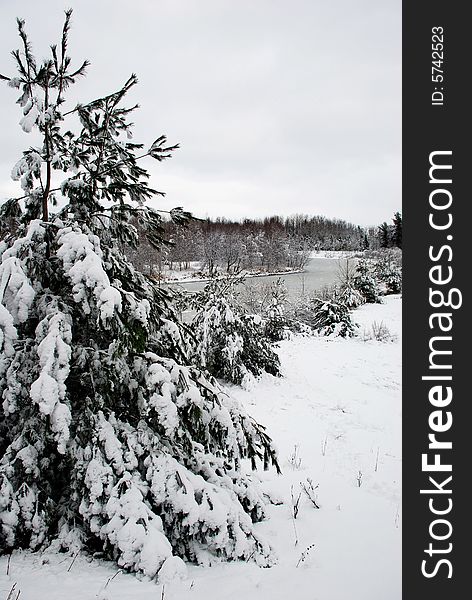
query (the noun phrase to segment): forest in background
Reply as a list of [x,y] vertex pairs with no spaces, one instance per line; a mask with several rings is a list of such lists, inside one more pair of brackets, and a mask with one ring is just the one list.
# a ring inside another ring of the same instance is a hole
[[196,218],[183,226],[170,220],[163,223],[163,236],[167,243],[160,249],[154,248],[138,228],[140,243],[136,249],[128,249],[127,254],[138,270],[157,276],[165,270],[188,270],[192,262],[199,262],[201,271],[211,278],[218,273],[234,274],[242,271],[273,272],[303,269],[313,251],[350,251],[361,252],[402,246],[402,215],[398,212],[393,216],[391,225],[386,222],[377,227],[363,228],[340,219],[332,219],[322,216],[311,216],[299,214],[287,217],[273,216],[261,219],[247,218],[237,221],[220,218],[201,220]]

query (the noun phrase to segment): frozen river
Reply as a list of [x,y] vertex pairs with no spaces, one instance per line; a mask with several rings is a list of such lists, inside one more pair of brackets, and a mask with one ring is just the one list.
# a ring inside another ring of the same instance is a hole
[[[346,263],[346,259],[334,258],[315,258],[310,259],[303,273],[291,273],[283,275],[277,275],[250,277],[246,278],[247,283],[254,286],[260,286],[269,284],[280,278],[283,279],[290,295],[293,296],[303,293],[310,294],[337,282],[340,266]],[[201,289],[205,286],[205,282],[197,281],[195,282],[189,282],[178,284],[183,288],[189,291],[197,291]]]

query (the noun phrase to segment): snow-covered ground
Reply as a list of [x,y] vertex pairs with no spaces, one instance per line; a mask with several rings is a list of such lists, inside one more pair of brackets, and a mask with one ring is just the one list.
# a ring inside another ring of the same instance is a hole
[[[281,343],[280,350],[284,378],[263,377],[249,392],[235,387],[231,391],[247,406],[250,413],[267,428],[279,447],[283,476],[271,472],[261,473],[267,492],[284,503],[269,506],[270,518],[257,525],[258,532],[270,542],[278,555],[278,564],[270,569],[262,569],[251,563],[216,564],[211,567],[189,566],[187,578],[162,585],[140,581],[132,575],[120,573],[114,565],[82,556],[18,553],[0,559],[0,599],[7,598],[12,586],[16,586],[12,598],[21,590],[20,600],[157,600],[263,600],[399,600],[401,595],[401,298],[392,295],[381,305],[366,305],[355,311],[354,318],[360,325],[360,336],[354,339],[296,338]],[[386,324],[394,340],[381,342],[366,338],[373,322]],[[300,483],[306,483],[309,478],[316,487],[318,510],[300,490]],[[291,495],[296,500],[301,492],[297,519],[292,518]]]

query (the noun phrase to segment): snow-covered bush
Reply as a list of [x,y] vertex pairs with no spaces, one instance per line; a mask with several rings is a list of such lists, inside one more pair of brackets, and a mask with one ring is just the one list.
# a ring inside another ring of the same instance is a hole
[[269,339],[275,342],[285,339],[290,335],[290,321],[287,315],[287,301],[288,293],[284,282],[280,278],[268,286],[267,295],[267,300],[263,308],[262,314],[264,321],[264,326],[265,336]]
[[265,336],[271,341],[276,342],[286,339],[290,336],[291,321],[288,315],[288,310],[289,305],[287,288],[282,278],[279,278],[269,284],[251,283],[244,281],[244,285],[240,286],[240,289],[236,299],[238,305],[251,314],[257,314],[261,316],[263,320]]
[[[21,180],[22,198],[8,202],[8,217],[16,221],[2,244],[0,272],[0,393],[4,408],[0,420],[0,546],[3,551],[19,547],[37,549],[49,543],[59,549],[86,548],[105,553],[122,567],[154,578],[161,570],[172,572],[180,558],[206,563],[210,557],[254,559],[270,565],[272,551],[255,534],[252,523],[264,517],[263,496],[252,476],[244,474],[240,466],[244,459],[278,467],[275,450],[263,427],[250,418],[241,406],[187,360],[186,334],[173,314],[172,296],[157,288],[153,281],[135,270],[121,250],[138,242],[132,219],[138,219],[151,242],[160,245],[161,219],[159,212],[147,207],[144,201],[158,193],[147,185],[147,172],[137,164],[137,153],[162,161],[173,151],[162,135],[145,151],[131,140],[130,109],[121,107],[122,98],[137,81],[133,75],[121,90],[85,105],[66,106],[64,92],[85,69],[87,62],[74,71],[66,54],[71,12],[67,11],[61,45],[39,66],[33,58],[22,20],[18,23],[24,51],[13,53],[19,67],[19,77],[0,76],[12,89],[20,88],[21,126],[25,132],[36,131],[43,141],[39,147],[27,149],[13,169],[13,179]],[[179,224],[189,216],[180,209],[174,209],[170,215]],[[55,191],[61,193],[61,208],[51,215]],[[52,189],[53,175],[64,180],[57,190]],[[66,133],[62,133],[64,112],[70,112]],[[78,133],[71,132],[74,115],[80,122]],[[252,321],[243,322],[250,336]]]
[[238,281],[229,279],[221,281],[216,280],[211,282],[200,292],[196,295],[193,302],[196,312],[191,324],[193,335],[193,349],[191,355],[196,365],[206,370],[214,376],[238,384],[247,384],[264,371],[278,376],[280,367],[279,358],[272,348],[266,331],[264,319],[260,316],[244,312],[234,298],[234,288]]
[[326,336],[331,335],[335,336],[348,337],[355,335],[357,325],[352,321],[349,308],[343,303],[338,300],[334,295],[329,298],[324,298],[314,297],[301,299],[292,306],[292,321],[294,328],[298,325],[303,333],[307,332],[307,328],[313,333]]
[[366,303],[381,303],[381,291],[372,263],[366,260],[359,260],[353,280],[354,286],[357,291],[361,293],[364,298]]
[[352,279],[353,286],[364,296],[366,302],[373,303],[381,302],[381,295],[401,293],[402,287],[402,252],[398,249],[383,249],[374,253],[370,253],[369,258],[359,261],[357,265],[355,275]]
[[310,325],[313,329],[326,336],[331,335],[335,336],[348,337],[355,335],[356,326],[353,322],[351,318],[350,312],[347,306],[341,302],[333,300],[322,300],[314,297],[310,302],[310,309],[312,313]]
[[353,286],[347,285],[341,287],[336,297],[338,301],[346,306],[350,309],[354,309],[360,306],[366,302],[364,295],[357,289]]
[[380,283],[383,284],[386,294],[397,294],[402,292],[402,274],[401,251],[397,249],[398,250],[387,250],[383,252],[375,263],[374,271],[375,275]]
[[392,269],[383,276],[383,280],[386,286],[386,294],[396,294],[401,293],[402,289],[402,274],[400,269]]
[[266,338],[274,342],[280,341],[289,337],[289,321],[286,316],[286,309],[285,307],[275,296],[271,301],[266,310],[264,321],[264,334]]
[[338,285],[326,296],[321,296],[324,298],[329,300],[333,299],[344,304],[350,309],[354,309],[360,306],[366,302],[365,298],[361,292],[356,287],[356,283],[355,278],[357,274],[356,266],[356,262],[348,258],[339,264],[338,271]]

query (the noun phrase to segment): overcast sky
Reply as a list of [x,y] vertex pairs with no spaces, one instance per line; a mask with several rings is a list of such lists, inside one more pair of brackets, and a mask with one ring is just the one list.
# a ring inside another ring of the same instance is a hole
[[[74,8],[70,53],[76,64],[86,57],[92,62],[87,78],[70,89],[70,103],[85,102],[116,89],[135,71],[140,81],[129,101],[142,105],[135,117],[135,140],[150,144],[161,132],[182,145],[169,162],[146,164],[152,174],[151,186],[166,192],[166,198],[156,201],[163,209],[181,205],[199,216],[243,217],[301,213],[318,214],[345,219],[361,225],[379,224],[401,207],[401,0],[145,0],[70,0],[66,3],[55,0],[0,0],[0,73],[14,75],[10,51],[20,46],[15,27],[15,16],[25,18],[36,55],[46,57],[49,44],[58,41],[65,7]],[[18,186],[9,179],[12,165],[34,140],[19,128],[20,110],[15,103],[18,91],[0,85],[0,199],[18,194]]]

